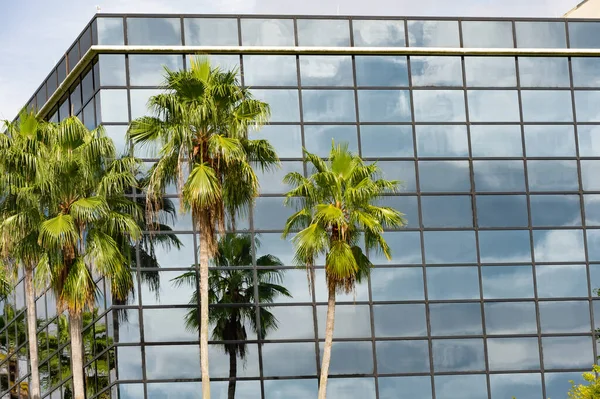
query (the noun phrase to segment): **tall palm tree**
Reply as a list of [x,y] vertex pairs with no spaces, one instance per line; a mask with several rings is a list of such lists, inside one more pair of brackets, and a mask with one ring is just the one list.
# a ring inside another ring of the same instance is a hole
[[49,151],[47,135],[51,125],[38,120],[33,112],[22,111],[17,121],[13,123],[5,121],[5,131],[0,134],[0,266],[5,270],[19,268],[23,270],[26,296],[28,345],[30,356],[31,374],[29,393],[32,399],[40,399],[40,386],[38,350],[36,335],[37,331],[34,280],[34,270],[41,258],[42,252],[38,240],[40,223],[44,220],[41,196],[47,175],[47,158]]
[[257,177],[251,166],[266,170],[278,165],[279,160],[272,146],[266,140],[249,140],[248,127],[265,123],[270,114],[268,105],[253,98],[248,89],[242,87],[237,78],[237,71],[222,71],[218,68],[212,68],[207,59],[193,59],[189,70],[173,71],[166,69],[164,92],[150,98],[149,107],[151,115],[132,122],[128,135],[135,144],[160,146],[159,161],[150,169],[147,193],[147,209],[151,215],[158,208],[166,186],[175,183],[177,187],[183,211],[191,211],[194,225],[199,232],[200,243],[199,262],[199,285],[201,314],[200,331],[200,349],[202,381],[202,398],[210,399],[210,389],[208,347],[208,326],[209,322],[208,299],[208,263],[217,253],[217,232],[224,232],[226,217],[234,223],[236,218],[246,212],[258,194],[259,186]]
[[40,225],[38,241],[44,250],[44,255],[37,267],[47,278],[57,298],[58,312],[68,311],[71,346],[71,359],[73,378],[73,393],[75,399],[85,399],[83,364],[84,360],[82,333],[82,316],[85,310],[93,309],[98,292],[93,276],[95,274],[105,277],[110,283],[112,296],[123,301],[133,291],[133,281],[130,267],[132,254],[130,244],[141,237],[141,230],[138,223],[142,213],[135,202],[125,197],[125,192],[136,183],[135,175],[138,163],[133,157],[115,158],[115,146],[101,126],[91,132],[77,118],[71,117],[58,124],[49,135],[50,146],[48,175],[44,185],[45,219]]
[[[405,224],[402,214],[394,209],[376,205],[376,201],[385,193],[396,191],[399,182],[382,179],[380,168],[375,164],[367,165],[356,155],[349,152],[347,144],[337,145],[333,144],[327,161],[305,151],[305,158],[312,166],[314,173],[307,178],[296,172],[287,174],[284,181],[294,187],[287,193],[286,204],[296,204],[298,208],[297,212],[288,218],[283,234],[285,238],[292,232],[301,229],[292,239],[295,250],[295,259],[300,265],[312,269],[317,256],[325,256],[325,272],[328,291],[328,303],[325,342],[321,370],[318,398],[325,399],[330,361],[335,317],[335,304],[336,292],[349,293],[355,289],[355,285],[368,275],[372,264],[358,244],[364,234],[366,249],[381,252],[390,260],[390,249],[383,236],[384,228],[397,228]],[[309,278],[314,274],[308,273]]]
[[[212,308],[208,321],[213,327],[212,340],[225,342],[222,349],[229,355],[229,374],[228,399],[235,399],[237,371],[237,359],[245,360],[247,353],[247,324],[263,340],[268,332],[277,329],[277,318],[268,310],[268,306],[261,306],[258,316],[260,321],[258,325],[255,303],[257,297],[260,304],[271,304],[278,295],[291,297],[289,291],[281,285],[284,271],[267,268],[284,264],[274,255],[264,255],[256,259],[257,269],[257,280],[254,279],[254,271],[250,269],[240,269],[236,267],[252,266],[252,237],[247,234],[227,234],[218,240],[218,255],[212,260],[211,265],[220,269],[209,269],[209,303],[217,306]],[[186,314],[186,327],[197,332],[200,325],[197,309],[197,290],[189,302],[195,306]],[[185,283],[196,286],[196,271],[192,270],[174,279],[177,285]],[[255,238],[255,246],[259,246],[260,242]]]

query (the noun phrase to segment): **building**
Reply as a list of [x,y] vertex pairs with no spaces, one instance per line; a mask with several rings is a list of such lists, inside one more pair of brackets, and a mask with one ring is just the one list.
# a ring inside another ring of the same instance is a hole
[[600,14],[600,3],[596,0],[583,0],[583,1],[567,12],[564,16],[566,18],[597,18]]
[[[600,324],[600,305],[594,290],[600,286],[600,74],[600,21],[553,19],[486,19],[167,15],[96,15],[28,103],[54,122],[75,113],[91,128],[101,123],[123,151],[130,147],[123,138],[129,121],[146,113],[146,102],[161,82],[163,67],[185,68],[192,54],[209,53],[214,64],[229,68],[239,65],[241,81],[272,106],[272,124],[253,136],[271,139],[284,162],[281,172],[261,176],[263,193],[249,219],[241,222],[239,228],[261,239],[253,259],[271,253],[285,264],[283,283],[293,297],[278,297],[268,309],[280,322],[262,341],[248,328],[247,357],[238,368],[236,398],[315,398],[327,299],[322,267],[311,295],[303,271],[292,268],[292,245],[279,237],[289,210],[282,206],[282,174],[301,169],[302,148],[325,155],[333,138],[347,142],[367,160],[378,160],[388,177],[404,181],[403,191],[385,201],[406,213],[408,227],[386,235],[395,257],[391,263],[374,254],[372,276],[351,295],[339,297],[328,398],[336,399],[415,398],[455,399],[506,398],[532,399],[564,397],[571,380],[590,368],[598,354],[593,332]],[[189,217],[182,216],[172,224],[182,248],[155,248],[161,270],[137,267],[138,289],[129,303],[117,305],[106,296],[91,315],[85,339],[89,346],[88,385],[94,398],[198,398],[200,390],[198,335],[183,322],[194,289],[172,283],[195,262],[195,239]],[[57,317],[51,292],[38,298],[42,370],[47,398],[66,397],[62,368],[68,355],[62,322]],[[23,364],[24,341],[17,316],[24,306],[22,281],[9,304],[18,311],[4,313],[1,341],[13,364]],[[210,352],[214,397],[226,398],[230,360],[216,341]],[[27,378],[25,367],[3,378],[5,390]],[[150,164],[153,155],[136,150]]]

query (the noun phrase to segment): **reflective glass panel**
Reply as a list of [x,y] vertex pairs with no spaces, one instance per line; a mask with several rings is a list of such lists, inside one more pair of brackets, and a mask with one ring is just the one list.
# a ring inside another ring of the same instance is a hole
[[568,297],[578,297],[587,296],[587,277],[585,265],[536,265],[536,271],[538,296],[551,298]]
[[569,42],[570,48],[600,48],[600,40],[598,39],[600,34],[600,25],[596,22],[579,22],[569,21],[568,25],[569,33]]
[[354,46],[379,47],[405,47],[404,21],[384,20],[352,20]]
[[235,69],[238,71],[237,76],[239,79],[240,75],[239,71],[240,69],[240,55],[224,54],[200,55],[195,55],[185,54],[186,64],[186,69],[190,69],[192,62],[201,59],[204,57],[208,59],[212,68],[219,67],[222,71],[225,70],[229,71]]
[[594,194],[588,194],[584,196],[585,212],[585,219],[586,225],[591,226],[600,226],[600,195]]
[[[143,309],[145,340],[148,342],[174,341],[193,341],[198,339],[198,331],[190,331],[186,326],[186,315],[196,308],[165,308],[161,309]],[[187,302],[191,296],[187,296]]]
[[525,195],[478,195],[476,198],[477,214],[477,222],[479,227],[528,227],[528,221],[527,203]]
[[[374,363],[373,362],[373,353],[372,342],[338,342],[332,347],[331,356],[330,374],[369,374],[373,372]],[[323,343],[319,343],[321,358],[323,357]]]
[[[439,376],[435,376],[435,390],[437,399],[478,399],[487,397],[487,385],[485,375],[443,375]],[[464,387],[470,387],[467,389]]]
[[479,286],[479,276],[477,267],[427,267],[427,278],[428,298],[431,300],[470,299],[480,299]]
[[355,101],[354,92],[350,90],[302,90],[302,97],[304,120],[306,122],[353,122],[356,120],[355,107]]
[[373,125],[361,125],[360,130],[362,157],[382,158],[387,157],[414,157],[413,137],[412,126],[395,126]]
[[238,29],[237,20],[232,18],[184,18],[184,29],[185,45],[225,46],[236,46],[239,44],[238,39]]
[[547,369],[589,368],[589,365],[593,363],[592,337],[543,337],[542,340],[544,367]]
[[467,161],[419,161],[420,190],[424,192],[467,192],[471,190],[469,165]]
[[[265,376],[285,376],[312,375],[316,375],[315,348],[315,344],[311,342],[309,343],[267,343],[262,346],[263,366],[263,371]],[[294,363],[288,360],[293,357]]]
[[462,29],[463,47],[470,48],[514,48],[512,25],[511,21],[461,21]]
[[480,303],[458,303],[454,304],[429,304],[430,315],[431,333],[434,336],[469,335],[473,335],[482,334],[482,328],[481,307]]
[[350,46],[350,35],[349,24],[347,20],[335,20],[297,19],[298,39],[299,46]]
[[385,196],[381,198],[377,203],[381,206],[386,206],[400,211],[404,214],[404,218],[406,222],[405,227],[419,227],[419,217],[417,200],[417,196],[403,196],[394,195],[392,196]]
[[479,237],[480,255],[482,263],[508,263],[527,262],[531,260],[531,255],[529,233],[527,230],[499,230],[497,231],[488,230],[479,232]]
[[532,266],[484,266],[482,270],[483,292],[484,298],[488,299],[511,298],[532,298],[534,295]]
[[600,76],[596,73],[600,67],[600,58],[594,57],[573,57],[571,60],[572,64],[573,84],[576,87],[600,87]]
[[[335,317],[334,334],[337,338],[370,338],[372,334],[370,323],[370,310],[368,305],[337,305]],[[327,306],[317,306],[317,314],[318,334],[320,339],[325,339],[325,330],[327,311]],[[294,326],[291,322],[289,327],[294,328]]]
[[244,55],[244,83],[249,86],[297,86],[298,82],[297,75],[296,57],[284,55]]
[[[591,229],[586,232],[588,248],[588,257],[590,261],[596,261],[600,260],[600,230],[595,229],[591,231]],[[593,288],[597,288],[595,285]]]
[[298,90],[258,90],[254,89],[252,92],[254,97],[269,104],[271,109],[271,122],[299,122],[300,118]]
[[557,157],[568,156],[573,157],[576,155],[574,130],[572,126],[548,126],[544,125],[538,126],[526,125],[524,129],[527,156],[532,157]]
[[258,238],[261,244],[256,249],[256,256],[259,257],[269,254],[277,257],[286,266],[293,266],[297,264],[293,261],[294,255],[294,249],[290,239],[281,239],[281,234],[277,233],[262,233]]
[[531,374],[527,374],[496,374],[490,376],[491,398],[494,399],[501,399],[510,397],[510,395],[516,395],[516,397],[529,398],[542,398],[542,386],[540,374],[535,373]]
[[112,140],[114,144],[116,149],[117,155],[125,154],[129,152],[129,145],[126,139],[127,127],[122,125],[114,126],[103,126],[107,136]]
[[533,230],[535,260],[539,262],[582,262],[586,259],[583,245],[583,232],[579,230]]
[[518,57],[519,66],[520,84],[523,87],[569,87],[570,83],[568,57]]
[[[477,371],[485,369],[483,343],[483,339],[433,339],[433,357],[434,369],[436,372],[457,371]],[[436,398],[438,391],[436,382]],[[456,375],[451,378],[458,378]],[[449,398],[454,396],[445,396]],[[469,389],[470,392],[472,386]]]
[[577,128],[579,151],[579,155],[583,157],[596,157],[600,156],[600,126],[594,125],[578,125]]
[[418,397],[424,399],[431,399],[432,395],[431,378],[428,376],[413,376],[409,377],[381,377],[378,379],[379,385],[379,399],[406,399]]
[[355,56],[356,82],[357,86],[408,86],[408,82],[407,61],[406,57],[396,56]]
[[421,157],[468,157],[469,153],[467,131],[465,126],[423,125],[416,126],[417,154]]
[[473,227],[473,213],[471,196],[423,196],[421,200],[423,223],[424,227]]
[[283,222],[294,213],[294,209],[290,207],[285,206],[283,202],[283,198],[275,197],[260,197],[256,200],[254,212],[254,228],[261,230],[279,230],[283,228],[282,220]]
[[331,378],[328,382],[327,396],[333,399],[345,399],[355,395],[358,397],[368,399],[375,399],[376,395],[375,390],[375,383],[373,378]]
[[147,18],[127,17],[127,36],[129,45],[181,45],[181,26],[179,18]]
[[532,226],[576,226],[581,225],[581,207],[579,195],[530,195]]
[[144,396],[144,384],[118,384],[118,394],[121,399],[130,399],[139,398]]
[[352,58],[349,56],[300,56],[300,71],[301,81],[303,86],[353,86],[353,80]]
[[[181,345],[159,346],[146,346],[145,350],[146,362],[146,375],[148,379],[195,378],[200,377],[199,345]],[[150,391],[148,396],[157,399],[166,396],[151,396]],[[183,386],[179,385],[177,389],[180,394]],[[164,327],[169,327],[165,323]]]
[[423,269],[420,267],[413,267],[409,268],[403,267],[395,267],[393,268],[374,268],[371,272],[371,277],[372,295],[374,301],[389,301],[412,300],[424,300]]
[[517,91],[499,90],[469,90],[468,93],[469,114],[471,122],[518,122],[520,119]]
[[525,191],[525,181],[523,163],[522,161],[473,161],[475,187],[478,192],[490,192],[513,191]]
[[413,86],[457,86],[462,87],[463,83],[461,57],[418,56],[410,56],[411,68],[411,77]]
[[586,191],[596,191],[600,190],[600,174],[597,173],[600,167],[600,161],[594,160],[582,160],[580,164],[581,168],[581,176],[583,188]]
[[[415,165],[414,161],[382,161],[377,163],[383,173],[383,178],[390,180],[401,180],[401,192],[412,192],[416,191]],[[466,165],[467,169],[468,165]]]
[[408,21],[408,28],[409,46],[414,47],[460,47],[459,31],[458,22],[456,21]]
[[528,170],[528,175],[529,189],[533,191],[576,190],[578,190],[579,186],[576,161],[537,160],[531,160],[527,162]]
[[600,91],[575,91],[576,118],[578,122],[600,122],[600,110],[596,106],[600,100]]
[[429,372],[430,368],[429,359],[429,350],[427,341],[423,340],[412,340],[408,341],[390,341],[376,342],[377,353],[378,373],[419,373]]
[[401,305],[374,305],[373,310],[374,314],[375,334],[378,337],[426,336],[427,330],[425,315],[425,304],[403,304]]
[[571,381],[578,385],[584,383],[581,373],[577,372],[572,372],[568,373],[562,372],[556,372],[552,373],[545,373],[546,395],[550,398],[559,398],[571,389]]
[[565,22],[543,22],[539,21],[533,22],[518,21],[515,22],[517,42],[517,47],[522,48],[566,48],[566,41]]
[[105,86],[126,86],[125,56],[120,54],[100,54],[98,63],[99,67],[100,85]]
[[521,130],[520,126],[516,125],[471,125],[470,130],[472,153],[473,157],[521,157],[523,153],[522,149]]
[[100,104],[101,108],[102,122],[129,122],[128,109],[128,103],[127,90],[123,89],[104,89],[100,91]]
[[331,151],[332,145],[332,139],[336,144],[343,143],[348,143],[349,150],[358,155],[358,139],[356,126],[348,125],[334,126],[336,125],[325,125],[321,126],[317,125],[308,125],[304,127],[305,143],[305,147],[307,151],[322,157],[327,157]]
[[[563,301],[559,302],[539,302],[540,320],[540,324],[542,333],[586,333],[591,331],[589,301]],[[583,296],[587,294],[587,289],[580,294]]]
[[274,170],[262,171],[258,168],[255,172],[258,178],[260,186],[260,192],[263,194],[284,194],[293,187],[284,183],[283,180],[288,173],[295,172],[303,174],[303,167],[301,162],[287,161],[281,162],[280,168]]
[[571,95],[571,91],[536,91],[525,90],[521,91],[523,111],[523,118],[524,122],[568,122],[573,120],[572,110]]
[[243,19],[241,20],[242,34],[242,44],[253,46],[294,46],[295,42],[294,37],[294,31],[293,20],[289,19]]
[[515,59],[507,57],[465,57],[465,65],[466,85],[472,87],[516,87],[516,76]]
[[394,90],[358,90],[358,97],[359,111],[361,122],[407,122],[411,121],[411,116],[410,97],[408,91]]
[[511,370],[536,370],[540,368],[540,362],[538,340],[537,338],[492,338],[487,340],[488,358],[490,370],[494,371]]
[[425,256],[427,264],[460,263],[476,263],[476,248],[474,231],[425,231],[424,236]]
[[96,19],[97,33],[97,44],[104,45],[124,45],[124,37],[123,18],[100,17]]
[[[177,234],[175,237],[180,241],[180,248],[170,247],[166,245],[154,245],[154,249],[157,262],[161,268],[188,268],[193,264],[194,254],[194,247],[193,236],[190,234]],[[157,267],[154,265],[142,261],[141,267]],[[144,249],[145,251],[149,251],[149,249]],[[142,277],[142,281],[144,281],[144,277]],[[166,240],[161,238],[161,240],[166,241]]]
[[388,260],[383,254],[377,253],[370,253],[370,259],[373,264],[379,264],[383,265],[388,264],[419,264],[423,261],[421,260],[420,241],[420,236],[417,232],[402,231],[398,232],[384,232],[384,238],[392,251],[392,260]]
[[[346,293],[344,292],[336,294],[336,303],[347,302],[345,303],[354,305],[358,302],[367,302],[369,299],[369,286],[366,280],[363,280],[362,282],[356,285],[354,292]],[[315,300],[318,302],[326,303],[328,300],[327,280],[325,276],[325,269],[317,269],[315,272],[315,279],[314,283],[315,291]],[[305,270],[303,278],[300,282],[304,291],[308,290],[306,282],[306,272]],[[324,258],[319,258],[316,263],[319,265],[324,265]],[[367,326],[361,326],[361,328],[370,328]],[[323,318],[322,322],[324,325],[325,321]],[[307,299],[307,301],[311,301],[313,299]],[[297,302],[299,300],[293,300]],[[364,332],[360,334],[365,334]]]
[[94,103],[94,99],[93,99],[88,102],[88,104],[84,107],[83,112],[83,120],[85,125],[88,129],[92,130],[96,127],[95,114]]
[[315,380],[307,379],[294,379],[292,380],[278,379],[276,380],[265,380],[264,382],[265,398],[272,399],[299,399],[313,397],[318,394],[318,384]]
[[176,383],[153,383],[147,384],[148,399],[160,399],[168,397],[172,392],[176,391],[179,398],[184,399],[193,399],[197,392],[201,391],[201,382],[178,382]]
[[152,96],[162,94],[162,90],[158,89],[130,89],[131,109],[131,116],[132,120],[149,114],[148,106],[148,102]]
[[[537,334],[536,310],[534,302],[493,302],[491,303],[485,303],[485,314],[486,332],[488,335],[505,334]],[[506,278],[505,283],[517,285],[519,284],[523,285],[524,279],[528,282],[524,285],[529,285],[528,296],[533,296],[533,288],[531,282],[531,272],[529,272],[529,279],[525,276],[516,276],[521,278],[512,282],[508,280],[509,276],[503,276]],[[503,281],[498,281],[498,289]],[[489,271],[489,267],[484,267],[483,270]],[[526,270],[528,268],[524,267],[522,269]],[[494,267],[496,270],[500,267]],[[498,278],[502,278],[500,274]]]
[[166,55],[144,54],[131,54],[129,58],[130,84],[133,86],[160,86],[165,80],[165,67],[173,71],[175,71],[183,69],[183,58],[179,55]]
[[250,131],[250,139],[257,139],[268,140],[270,144],[274,147],[277,153],[280,158],[298,158],[302,157],[302,143],[300,126],[294,125],[268,125],[263,127],[258,131]]
[[[277,320],[278,328],[269,330],[265,338],[271,340],[290,339],[315,339],[313,315],[313,309],[309,306],[298,306],[290,307],[274,306],[267,309]],[[306,289],[306,282],[304,283]]]
[[416,122],[460,122],[466,120],[464,94],[463,90],[415,90],[413,93],[414,109]]
[[141,347],[133,347],[120,347],[116,348],[116,355],[119,359],[118,366],[118,374],[120,379],[127,380],[131,380],[142,379],[142,372],[141,351]]

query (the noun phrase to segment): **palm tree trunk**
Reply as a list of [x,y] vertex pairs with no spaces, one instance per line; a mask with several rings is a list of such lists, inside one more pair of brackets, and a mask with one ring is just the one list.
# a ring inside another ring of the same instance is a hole
[[228,399],[235,399],[236,384],[237,370],[237,356],[235,351],[230,351],[229,356],[230,365],[229,374],[228,397]]
[[34,271],[32,267],[25,267],[25,276],[24,280],[26,295],[27,319],[27,327],[29,351],[29,357],[31,369],[31,375],[29,389],[29,394],[31,399],[40,399],[41,390],[40,388],[39,364],[37,334],[37,317],[35,299],[35,290],[33,284],[33,275]]
[[321,370],[320,381],[319,386],[318,399],[326,399],[326,395],[328,376],[329,369],[331,358],[331,353],[335,316],[335,287],[329,287],[328,304],[326,323],[325,340]]
[[200,314],[200,354],[201,366],[202,388],[202,399],[210,399],[210,386],[209,367],[208,344],[209,310],[208,287],[208,277],[209,247],[208,238],[206,232],[200,232],[199,270],[200,274],[199,288]]
[[84,364],[82,330],[83,329],[82,322],[82,316],[81,312],[69,312],[69,322],[71,345],[71,364],[73,380],[73,389],[74,399],[85,399],[84,376],[83,368]]

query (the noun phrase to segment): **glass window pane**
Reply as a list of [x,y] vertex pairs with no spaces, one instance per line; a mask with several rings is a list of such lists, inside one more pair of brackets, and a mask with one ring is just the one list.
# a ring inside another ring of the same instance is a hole
[[404,304],[402,305],[375,305],[373,309],[374,314],[375,336],[382,337],[423,336],[427,335],[427,329],[425,315],[425,304]]
[[506,57],[465,57],[465,65],[466,85],[472,87],[516,87],[516,76],[515,59]]
[[355,56],[356,82],[357,86],[408,86],[408,82],[407,61],[406,57],[398,56]]
[[[190,345],[146,346],[145,350],[146,362],[146,378],[151,379],[197,378],[201,377],[200,376],[199,345]],[[148,384],[148,393],[150,398],[163,398],[175,388],[179,394],[186,389],[179,383],[177,388],[173,387],[157,395],[155,390],[151,390],[152,386],[163,384]],[[196,390],[190,392],[197,392],[199,387],[195,386]]]
[[81,84],[82,94],[82,100],[84,104],[93,96],[95,91],[93,78],[93,74],[92,70],[89,70],[85,75],[82,80]]
[[479,227],[528,227],[528,221],[527,203],[525,195],[478,195],[476,198],[477,214],[477,222]]
[[[285,376],[308,375],[316,375],[316,363],[315,344],[311,342],[307,343],[267,343],[262,346],[263,366],[263,372],[265,376]],[[294,363],[289,361],[290,357],[294,359]]]
[[479,237],[480,255],[482,263],[508,263],[527,262],[531,261],[531,254],[529,234],[528,230],[500,230],[498,231],[479,231]]
[[237,20],[232,18],[184,18],[185,45],[235,46],[238,46],[238,29]]
[[179,18],[147,18],[127,17],[127,29],[128,45],[181,45],[181,27]]
[[532,266],[484,266],[482,269],[483,295],[485,299],[534,298],[533,278]]
[[462,68],[461,57],[423,56],[410,56],[411,68],[411,78],[414,86],[463,86]]
[[413,267],[409,268],[403,267],[394,267],[392,268],[376,268],[372,269],[370,278],[371,278],[372,293],[374,301],[390,301],[413,300],[424,300],[423,269],[420,267]]
[[473,161],[475,187],[478,192],[525,191],[525,182],[523,161]]
[[[370,322],[370,310],[368,305],[336,305],[335,321],[334,328],[334,335],[339,338],[370,338],[372,334]],[[325,330],[327,311],[327,306],[317,306],[317,312],[318,335],[320,339],[325,339]],[[289,323],[290,327],[294,328],[292,323]]]
[[165,55],[131,54],[129,58],[130,84],[133,86],[157,86],[162,84],[165,80],[165,66],[172,71],[177,71],[183,69],[183,58],[179,55]]
[[83,112],[83,120],[86,127],[90,130],[92,130],[96,128],[95,114],[94,103],[94,99],[93,99],[84,107]]
[[[198,331],[187,330],[185,318],[188,313],[192,308],[166,308],[164,309],[144,309],[143,312],[144,321],[145,339],[148,342],[175,341],[192,341],[198,339]],[[186,300],[189,301],[189,295]]]
[[[491,303],[485,303],[485,314],[486,332],[488,335],[505,334],[537,334],[537,327],[535,302],[493,302]],[[499,281],[503,276],[499,274],[495,277],[498,279],[496,287],[500,288],[500,284],[505,283],[509,285],[520,285],[528,290],[526,296],[533,297],[533,290],[531,272],[527,275],[523,276],[515,275],[520,279],[512,281],[508,280],[510,276],[504,274],[505,282]],[[501,269],[502,267],[491,267],[493,269]],[[515,269],[515,267],[505,268],[506,269]],[[527,266],[520,269],[527,270]],[[484,267],[485,272],[489,267]],[[487,277],[490,277],[488,272]]]
[[586,384],[582,377],[581,372],[571,372],[567,373],[563,372],[555,372],[553,373],[545,373],[546,395],[550,398],[559,398],[571,389],[571,385],[570,381],[573,381],[576,385],[582,384]]
[[574,157],[576,153],[575,146],[575,139],[574,130],[572,126],[536,126],[528,125],[524,127],[524,132],[527,156],[532,157],[556,157],[569,156]]
[[358,90],[358,98],[359,110],[361,122],[411,122],[411,117],[410,97],[408,91],[394,90]]
[[425,125],[416,126],[417,152],[419,157],[468,157],[469,153],[468,146],[468,140],[466,126]]
[[349,56],[300,56],[300,69],[301,81],[303,86],[353,86],[353,79],[352,58]]
[[280,230],[283,228],[282,220],[283,222],[294,213],[294,208],[286,207],[283,203],[283,198],[273,197],[259,197],[256,201],[254,212],[254,227],[257,229]]
[[350,35],[349,24],[347,20],[335,20],[297,19],[298,37],[298,44],[301,46],[350,46]]
[[542,333],[586,333],[591,331],[589,302],[585,301],[563,301],[559,302],[539,302],[540,320],[540,324]]
[[[331,356],[330,375],[341,374],[372,374],[374,365],[373,360],[373,353],[372,342],[338,342],[332,347]],[[323,343],[320,343],[321,359],[323,356]],[[344,398],[348,396],[339,396],[339,399]],[[369,395],[368,397],[375,399],[374,396]]]
[[524,122],[568,122],[573,120],[571,97],[571,91],[536,91],[522,90],[523,118]]
[[385,232],[384,237],[391,250],[392,256],[392,260],[388,260],[383,254],[375,252],[376,253],[370,253],[370,259],[372,263],[376,265],[397,264],[422,264],[421,253],[421,242],[419,233],[411,231],[402,231],[400,232]]
[[476,263],[476,248],[474,231],[425,231],[424,236],[425,256],[427,264],[462,263]]
[[585,214],[585,219],[586,225],[591,226],[600,226],[600,195],[594,194],[595,195],[589,194],[585,195],[584,194]]
[[428,376],[413,376],[409,377],[379,377],[379,399],[399,399],[398,394],[401,394],[400,399],[411,398],[431,399],[432,395],[431,378]]
[[394,209],[400,210],[405,216],[404,217],[407,223],[405,227],[419,227],[419,220],[417,198],[416,196],[403,196],[394,195],[392,196],[385,196],[380,199],[377,203],[383,206],[391,207]]
[[532,226],[576,226],[581,225],[581,207],[579,195],[530,195]]
[[128,111],[128,103],[127,90],[123,89],[104,89],[100,91],[100,99],[102,122],[129,122]]
[[118,367],[118,374],[120,379],[127,380],[131,380],[142,379],[142,372],[141,351],[141,347],[133,347],[117,347],[115,355],[119,358]]
[[[442,375],[435,377],[435,390],[437,399],[479,399],[487,397],[487,385],[485,375]],[[469,389],[465,389],[468,385]]]
[[242,34],[242,44],[253,46],[295,46],[293,20],[289,19],[243,19],[241,20]]
[[[600,260],[600,230],[595,230],[597,229],[591,230],[591,229],[586,232],[588,248],[588,257],[590,261],[596,261]],[[593,289],[600,288],[595,286],[594,285]]]
[[529,189],[533,191],[576,190],[580,189],[579,188],[577,169],[577,165],[576,161],[535,160],[527,160]]
[[336,144],[343,143],[347,143],[349,147],[349,150],[358,155],[358,143],[356,126],[350,126],[344,125],[340,126],[328,125],[323,126],[313,125],[307,125],[304,130],[305,138],[305,147],[308,152],[315,154],[321,157],[327,157],[331,151],[332,143],[332,139]]
[[540,368],[540,362],[538,340],[537,338],[492,338],[487,340],[488,350],[488,358],[490,371],[515,370],[536,370]]
[[569,21],[568,23],[570,48],[600,48],[600,40],[598,40],[600,33],[600,25],[596,22],[579,22]]
[[244,55],[244,83],[249,86],[297,86],[298,82],[295,56],[279,55]]
[[412,47],[460,47],[458,21],[408,21],[408,27],[409,45]]
[[278,321],[276,329],[271,329],[266,337],[270,340],[290,339],[315,339],[313,312],[312,306],[294,306],[293,308],[281,306],[275,306],[267,309]]
[[587,274],[585,265],[536,265],[536,272],[538,297],[542,298],[579,297],[587,296]]
[[520,84],[523,87],[570,87],[570,82],[568,61],[568,57],[518,57],[519,66]]
[[353,32],[354,46],[379,47],[405,47],[405,41],[404,21],[384,20],[352,20]]
[[586,191],[596,191],[600,190],[600,174],[597,173],[600,167],[600,161],[594,160],[582,160],[580,164],[581,166],[581,174],[583,189]]
[[423,223],[423,227],[473,227],[473,213],[471,196],[423,196],[421,200]]
[[[390,180],[397,180],[401,181],[401,192],[416,192],[416,186],[415,165],[414,161],[380,161],[378,164],[383,174],[383,178]],[[466,165],[467,169],[468,165]]]
[[[375,386],[374,378],[349,378],[339,379],[333,378],[328,381],[327,397],[334,399],[345,399],[355,395],[360,398],[369,399],[376,399]],[[309,397],[308,395],[303,397]]]
[[240,77],[240,55],[224,54],[198,55],[187,54],[185,55],[186,63],[186,69],[189,70],[192,62],[192,60],[197,60],[203,57],[207,58],[210,62],[212,69],[217,67],[222,70],[229,71],[236,69],[238,72],[237,77]]
[[589,365],[593,363],[593,345],[591,337],[542,337],[544,368],[549,369],[589,368]]
[[362,157],[369,157],[380,158],[389,157],[414,157],[413,137],[412,126],[406,126],[360,125],[360,130]]
[[304,122],[352,122],[356,121],[354,92],[350,90],[302,90],[302,95]]
[[523,153],[522,149],[521,130],[520,126],[516,125],[471,125],[470,130],[472,153],[473,157],[521,157]]
[[576,118],[578,122],[600,122],[600,110],[596,106],[600,100],[600,91],[575,91]]
[[271,109],[271,122],[299,122],[300,118],[299,105],[298,90],[255,90],[251,91],[256,98],[269,104]]
[[148,106],[148,102],[151,97],[162,93],[162,90],[158,89],[130,89],[131,111],[131,116],[132,120],[149,114]]
[[462,27],[463,47],[468,48],[514,48],[512,25],[511,21],[461,21]]
[[96,19],[98,42],[97,44],[102,45],[124,45],[124,37],[123,18],[102,17]]
[[125,60],[125,56],[120,54],[99,54],[99,63],[100,85],[105,86],[126,86]]
[[520,119],[517,91],[497,90],[468,90],[469,113],[471,122],[518,122]]
[[318,393],[318,384],[315,380],[307,379],[294,379],[292,380],[279,379],[275,380],[265,380],[264,383],[265,398],[270,399],[298,399],[311,397],[315,397]]
[[479,275],[476,267],[427,267],[427,280],[428,296],[429,300],[471,299],[480,299],[479,286]]
[[573,84],[576,87],[600,87],[600,76],[596,73],[600,67],[600,58],[592,57],[573,57],[571,60],[572,64]]
[[300,126],[294,125],[268,125],[263,127],[258,131],[250,131],[250,139],[257,139],[268,140],[269,142],[275,149],[280,158],[302,158],[302,144]]
[[600,157],[600,126],[594,125],[578,125],[577,128],[578,139],[579,149],[579,155],[583,157]]
[[581,262],[585,261],[585,253],[583,245],[583,232],[580,230],[533,230],[535,260],[538,262]]
[[542,398],[542,386],[540,374],[534,373],[536,374],[498,374],[490,376],[490,388],[491,386],[492,399],[501,399],[511,397],[511,395],[517,395],[514,397],[525,398]]
[[414,90],[413,94],[415,118],[415,122],[464,122],[466,119],[464,93],[462,90]]
[[421,340],[412,340],[408,341],[390,341],[376,342],[377,353],[378,373],[419,373],[429,372],[430,368],[429,359],[429,350],[427,341]]
[[420,190],[424,192],[469,192],[471,188],[470,179],[469,165],[467,161],[419,161]]
[[301,162],[287,161],[283,161],[279,169],[262,171],[258,168],[255,172],[259,180],[261,194],[286,194],[292,187],[289,185],[284,183],[283,180],[288,173],[295,172],[303,174],[303,166]]
[[129,153],[129,145],[126,139],[127,126],[118,125],[118,126],[113,125],[103,126],[107,136],[112,140],[114,144],[116,149],[117,155],[123,155]]
[[[483,343],[483,339],[433,339],[433,357],[434,369],[436,372],[459,371],[477,371],[485,369]],[[449,393],[445,390],[438,391],[438,387],[437,380],[442,376],[436,376],[436,398],[439,391]],[[469,392],[472,392],[473,385],[469,384]],[[460,397],[448,396],[443,397],[458,399]],[[457,376],[448,376],[454,379],[461,378]],[[478,398],[481,396],[475,396],[472,398]],[[462,394],[461,398],[466,397]]]
[[522,48],[566,48],[566,41],[565,22],[530,22],[518,21],[515,22],[517,42],[517,47]]

